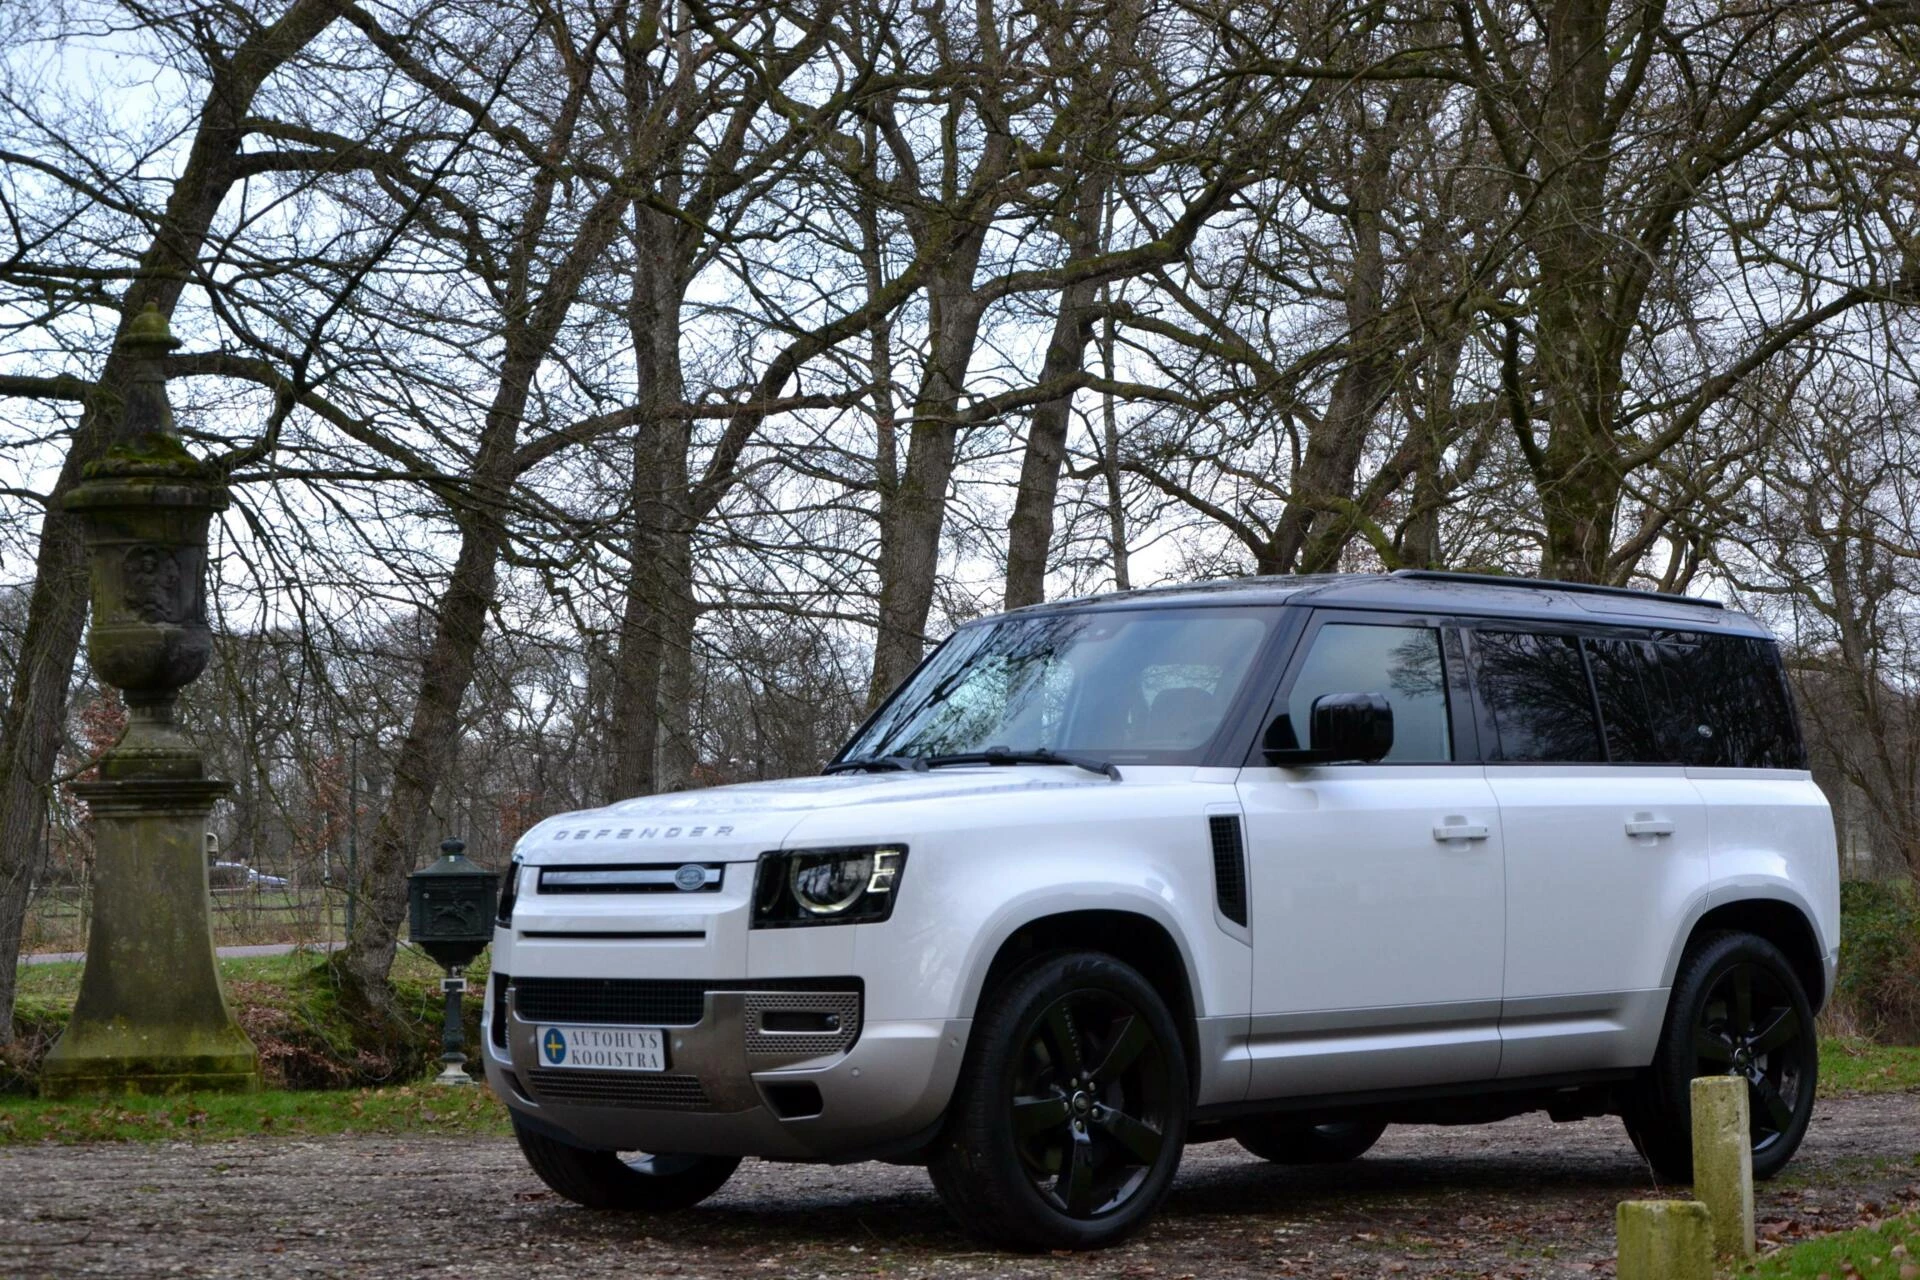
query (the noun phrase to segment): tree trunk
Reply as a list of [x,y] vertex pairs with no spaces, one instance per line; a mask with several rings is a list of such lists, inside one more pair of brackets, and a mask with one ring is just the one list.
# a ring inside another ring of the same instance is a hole
[[459,709],[471,681],[487,618],[495,598],[498,556],[504,547],[504,530],[492,514],[469,517],[452,574],[436,613],[434,632],[410,715],[408,732],[396,756],[387,800],[361,854],[355,927],[335,965],[347,977],[350,997],[361,1010],[385,1014],[390,1009],[385,980],[393,962],[399,929],[407,914],[407,878],[428,839],[432,800],[457,752]]
[[[1115,591],[1128,591],[1131,586],[1124,494],[1121,484],[1121,461],[1115,397],[1111,390],[1102,392],[1103,456],[1102,460],[1108,507],[1109,547]],[[1100,344],[1103,377],[1111,384],[1115,377],[1115,325],[1112,313],[1111,286],[1103,286],[1104,302]]]
[[[537,299],[520,296],[506,309],[506,341],[499,382],[483,426],[474,468],[456,512],[461,528],[460,550],[435,616],[435,628],[409,718],[409,729],[393,765],[393,783],[362,862],[355,929],[333,962],[350,1003],[377,1025],[386,1023],[394,1012],[386,979],[394,957],[397,934],[407,912],[407,878],[426,839],[432,802],[456,753],[459,709],[470,685],[487,618],[496,598],[497,562],[507,543],[503,505],[517,478],[515,454],[534,383],[587,276],[617,235],[625,200],[609,190],[588,210]],[[525,288],[526,268],[539,248],[553,181],[549,176],[515,248],[515,279]]]
[[[630,303],[629,329],[636,360],[639,416],[629,497],[632,523],[629,545],[631,561],[623,605],[612,714],[614,744],[613,800],[664,790],[662,738],[674,732],[665,672],[671,650],[681,643],[678,600],[690,593],[691,563],[686,551],[689,425],[684,418],[659,415],[655,410],[682,403],[684,388],[679,349],[682,276],[678,235],[667,219],[643,206],[636,211],[638,227],[633,236],[637,258]],[[684,727],[684,707],[677,721]]]
[[11,1042],[18,955],[33,883],[40,874],[47,791],[62,738],[72,668],[84,628],[88,596],[84,549],[75,522],[60,509],[58,498],[79,480],[80,467],[100,450],[83,447],[84,433],[71,449],[43,524],[29,609],[0,742],[0,1046]]
[[971,283],[984,238],[984,229],[966,232],[952,257],[931,275],[928,289],[930,352],[913,408],[905,466],[881,530],[879,626],[868,705],[877,705],[917,667],[924,653],[925,629],[935,587],[941,536],[958,435],[957,410],[985,306]]
[[1618,406],[1623,333],[1612,312],[1608,267],[1612,243],[1606,228],[1607,143],[1604,123],[1609,66],[1606,0],[1559,0],[1550,13],[1547,32],[1547,85],[1541,109],[1538,202],[1530,239],[1536,262],[1534,359],[1546,403],[1547,442],[1531,453],[1547,539],[1543,567],[1546,575],[1584,582],[1605,581],[1622,483],[1609,437]]
[[1347,325],[1347,356],[1330,393],[1326,412],[1312,429],[1289,498],[1277,524],[1262,573],[1322,573],[1334,570],[1356,526],[1340,513],[1340,504],[1353,499],[1357,472],[1376,412],[1387,391],[1398,352],[1388,325],[1388,270],[1381,213],[1393,154],[1393,117],[1384,126],[1362,128],[1363,147],[1352,182],[1350,221],[1354,253],[1344,300]]
[[[1005,607],[1011,609],[1042,602],[1050,552],[1060,471],[1065,459],[1073,396],[1070,391],[1036,405],[1031,412],[1019,484],[1009,527]],[[1054,328],[1039,377],[1042,386],[1080,373],[1095,319],[1092,305],[1099,286],[1080,281],[1061,290]],[[1069,262],[1085,261],[1098,253],[1105,184],[1084,176],[1080,181]]]

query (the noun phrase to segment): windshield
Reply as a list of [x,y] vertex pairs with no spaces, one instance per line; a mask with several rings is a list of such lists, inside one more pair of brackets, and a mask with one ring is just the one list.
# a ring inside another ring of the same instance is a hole
[[1020,616],[962,630],[951,638],[844,751],[841,760],[938,756],[998,749],[1072,752],[1122,763],[1195,763],[1218,732],[1269,630],[1272,613],[1230,608],[1157,609]]

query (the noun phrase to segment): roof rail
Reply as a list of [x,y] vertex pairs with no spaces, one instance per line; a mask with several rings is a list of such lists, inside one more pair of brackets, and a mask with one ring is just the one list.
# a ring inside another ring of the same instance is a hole
[[1574,593],[1641,599],[1653,599],[1715,609],[1725,609],[1721,601],[1635,588],[1493,574],[1419,569],[1401,569],[1390,573],[1393,578],[1461,583],[1488,586],[1538,587]]

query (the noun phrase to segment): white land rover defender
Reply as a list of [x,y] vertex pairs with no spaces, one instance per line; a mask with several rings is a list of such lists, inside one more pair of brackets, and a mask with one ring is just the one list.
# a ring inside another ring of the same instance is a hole
[[534,1170],[559,1194],[589,1207],[652,1210],[690,1206],[723,1185],[740,1159],[922,1162],[962,1223],[994,1241],[1023,1248],[1101,1246],[1142,1225],[1166,1192],[1186,1143],[1230,1139],[1275,1162],[1358,1158],[1390,1123],[1479,1123],[1541,1108],[1559,1120],[1619,1113],[1638,1148],[1666,1180],[1689,1179],[1689,1079],[1723,1071],[1749,1081],[1755,1175],[1777,1173],[1801,1142],[1815,1097],[1815,1015],[1831,990],[1838,941],[1837,864],[1829,806],[1810,778],[1776,645],[1755,621],[1706,601],[1536,581],[1405,571],[1394,575],[1242,580],[1044,605],[962,627],[865,724],[823,776],[644,798],[545,820],[519,843],[495,933],[484,1065]]

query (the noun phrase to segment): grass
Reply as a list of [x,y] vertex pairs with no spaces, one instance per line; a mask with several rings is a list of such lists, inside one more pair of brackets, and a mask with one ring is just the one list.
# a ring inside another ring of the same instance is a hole
[[[259,1050],[268,1085],[288,1089],[372,1086],[414,1079],[436,1053],[443,1000],[438,988],[442,970],[423,954],[403,948],[389,975],[409,1030],[405,1041],[368,1043],[342,1009],[339,991],[319,953],[300,952],[270,957],[222,958],[219,963],[230,1007]],[[82,967],[78,962],[21,966],[14,1021],[20,1038],[0,1055],[0,1095],[32,1093],[40,1059],[64,1027],[79,988]],[[470,1042],[476,1038],[487,972],[485,961],[468,970],[469,988],[463,1010]]]
[[313,1091],[269,1091],[248,1095],[222,1094],[97,1099],[51,1102],[22,1098],[0,1098],[0,1145],[53,1142],[63,1144],[104,1141],[215,1141],[270,1134],[312,1136],[360,1133],[503,1135],[510,1132],[505,1109],[485,1087],[454,1088],[424,1084],[380,1089]]
[[1889,1092],[1920,1088],[1920,1046],[1892,1046],[1880,1045],[1859,1037],[1830,1037],[1821,1041],[1820,1093],[1825,1096],[1847,1093]]
[[1766,1280],[1920,1280],[1920,1212],[1891,1218],[1875,1225],[1830,1235],[1784,1248],[1741,1271],[1740,1275]]

